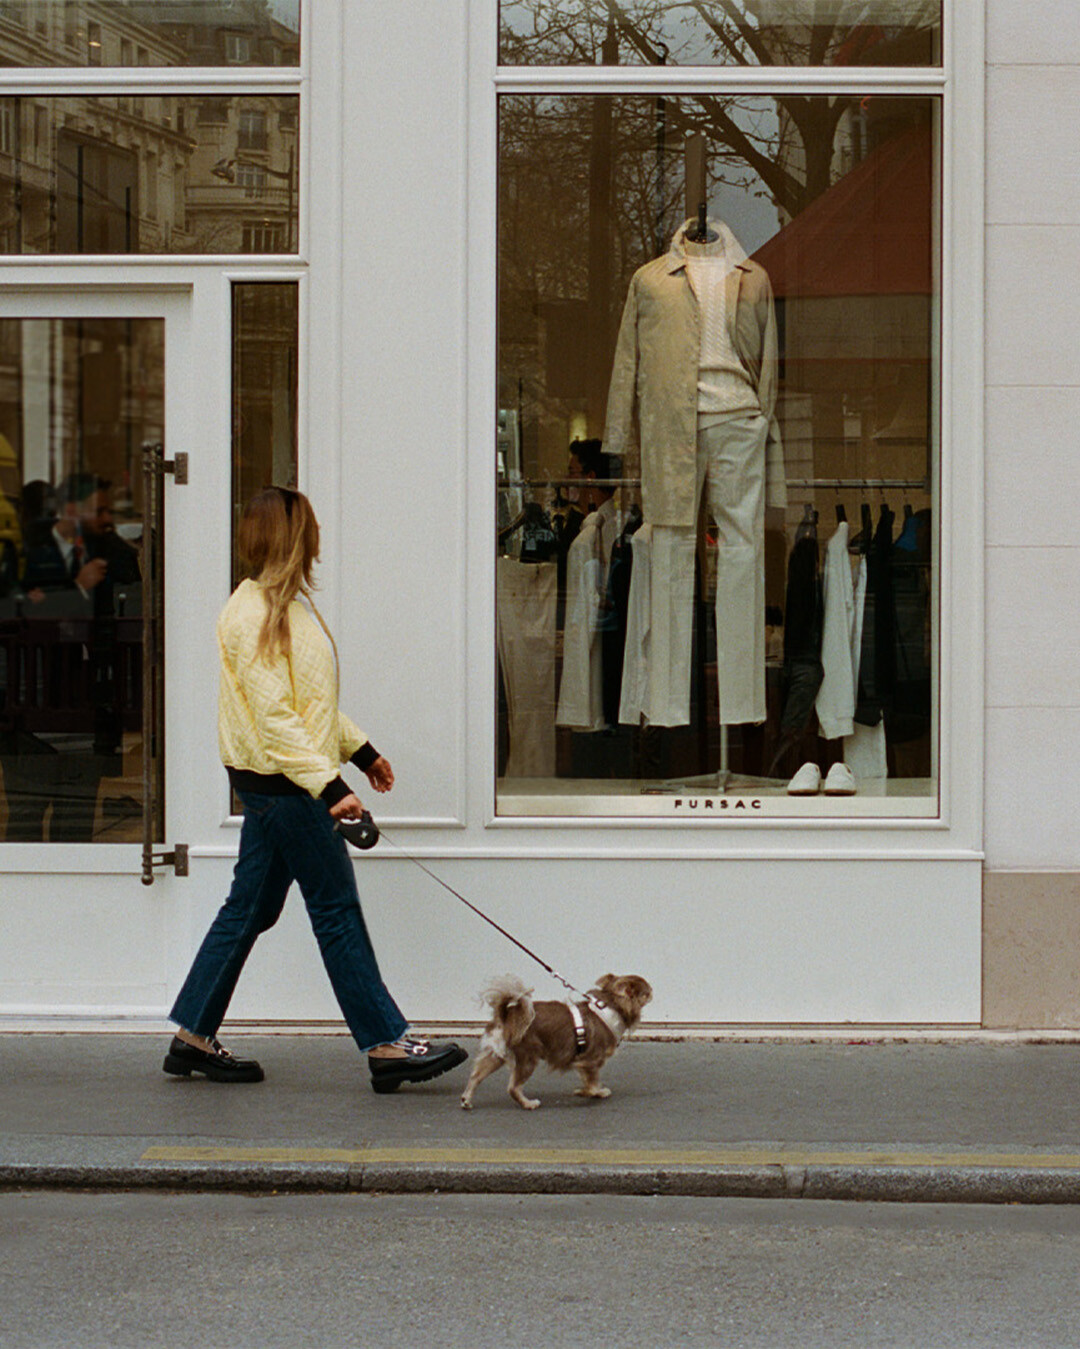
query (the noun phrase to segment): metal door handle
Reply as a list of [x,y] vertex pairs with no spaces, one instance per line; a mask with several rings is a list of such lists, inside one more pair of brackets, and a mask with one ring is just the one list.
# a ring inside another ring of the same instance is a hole
[[163,605],[164,562],[163,517],[163,477],[171,472],[178,484],[187,484],[187,454],[178,454],[174,460],[165,460],[163,443],[143,444],[144,523],[143,527],[142,702],[143,847],[141,880],[144,885],[153,884],[155,867],[172,866],[176,875],[188,875],[188,844],[179,844],[169,851],[155,852],[156,819],[163,776],[159,731],[164,704],[164,650]]

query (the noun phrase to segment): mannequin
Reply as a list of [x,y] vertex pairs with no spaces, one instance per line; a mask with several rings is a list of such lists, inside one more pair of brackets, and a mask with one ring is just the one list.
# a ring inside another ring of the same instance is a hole
[[625,454],[635,411],[640,427],[643,516],[651,529],[649,577],[635,564],[630,603],[635,630],[643,635],[625,666],[620,721],[670,726],[688,725],[694,572],[698,515],[703,493],[718,532],[716,607],[719,724],[758,723],[765,720],[764,507],[787,505],[783,457],[776,417],[777,333],[772,291],[766,272],[748,258],[725,222],[688,220],[677,232],[667,253],[640,268],[632,278],[617,342],[607,410],[605,451]]

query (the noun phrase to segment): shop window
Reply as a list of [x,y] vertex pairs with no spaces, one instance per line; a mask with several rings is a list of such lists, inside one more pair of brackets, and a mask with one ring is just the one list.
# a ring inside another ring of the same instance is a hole
[[[299,60],[299,0],[260,0],[240,6],[225,0],[199,0],[98,0],[91,8],[64,0],[3,0],[0,16],[23,29],[15,39],[0,34],[0,65],[26,67],[62,65],[113,66],[217,66],[234,64],[296,67]],[[251,32],[235,33],[238,9]],[[81,42],[79,25],[87,8],[95,15],[93,21],[86,21]],[[33,17],[37,18],[33,39],[26,37]],[[58,16],[58,22],[50,22],[44,17],[50,10]],[[130,37],[133,26],[140,36],[137,46]]]
[[[862,95],[783,89],[770,96],[731,91],[702,94],[507,93],[499,97],[497,475],[498,814],[668,816],[698,810],[702,818],[933,817],[938,813],[937,681],[939,413],[939,98],[870,88]],[[514,21],[593,6],[503,5],[503,44]],[[929,7],[897,1],[886,8],[899,28],[923,31]],[[792,32],[769,36],[791,60]],[[652,15],[686,7],[645,5]]]
[[[219,254],[248,252],[239,208],[260,212],[285,245],[272,251],[295,251],[297,236],[298,171],[294,134],[279,133],[281,116],[297,118],[296,96],[266,96],[263,101],[276,116],[246,106],[248,99],[181,95],[164,98],[125,95],[123,110],[114,99],[91,96],[1,100],[0,131],[16,161],[16,172],[0,175],[0,217],[7,225],[7,251],[26,254],[75,253],[166,253]],[[145,148],[145,164],[155,168],[139,176],[137,154],[128,148],[134,125]],[[257,163],[246,160],[241,142],[259,142],[264,158]],[[191,141],[178,141],[173,123],[192,128]],[[15,140],[21,117],[30,132]],[[230,127],[237,148],[229,154]]]

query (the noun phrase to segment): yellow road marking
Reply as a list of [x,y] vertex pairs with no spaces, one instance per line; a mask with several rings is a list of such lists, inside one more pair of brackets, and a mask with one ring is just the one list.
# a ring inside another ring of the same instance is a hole
[[264,1146],[151,1146],[141,1156],[142,1161],[384,1164],[497,1165],[691,1166],[704,1167],[745,1166],[889,1166],[912,1167],[951,1166],[1013,1168],[1080,1168],[1080,1154],[926,1151],[828,1151],[790,1147],[771,1149],[621,1149],[478,1147],[369,1147],[351,1148]]

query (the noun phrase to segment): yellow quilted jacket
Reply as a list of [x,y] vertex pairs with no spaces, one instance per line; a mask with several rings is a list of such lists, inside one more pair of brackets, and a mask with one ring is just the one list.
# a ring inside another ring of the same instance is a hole
[[315,798],[339,775],[340,768],[368,739],[338,708],[336,668],[332,648],[316,620],[298,599],[289,608],[291,654],[268,660],[256,654],[257,639],[268,604],[257,582],[245,579],[233,593],[218,619],[217,632],[221,661],[219,696],[219,749],[225,766],[267,775],[282,773]]

